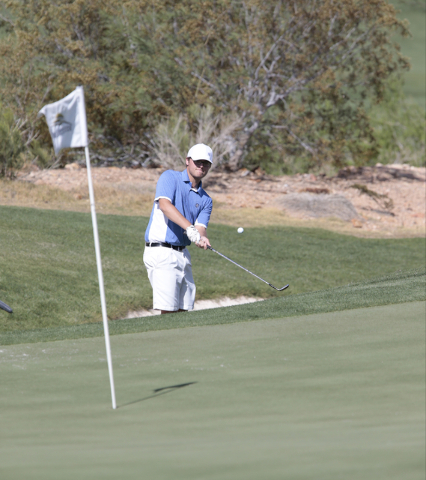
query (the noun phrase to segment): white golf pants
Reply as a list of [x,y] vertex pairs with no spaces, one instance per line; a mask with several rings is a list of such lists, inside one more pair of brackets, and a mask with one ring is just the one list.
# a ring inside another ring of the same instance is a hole
[[191,256],[186,248],[180,252],[170,248],[158,246],[156,247],[145,247],[143,259],[153,291],[153,309],[169,311],[186,310],[193,310],[196,290],[192,273]]

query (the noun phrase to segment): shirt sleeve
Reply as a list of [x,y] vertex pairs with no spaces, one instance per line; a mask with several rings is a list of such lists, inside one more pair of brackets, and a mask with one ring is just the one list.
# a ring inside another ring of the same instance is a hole
[[172,170],[167,170],[161,175],[157,183],[156,190],[155,199],[156,203],[160,198],[165,198],[169,200],[173,205],[175,201],[176,189],[176,176],[174,175]]
[[196,220],[195,225],[199,225],[203,226],[207,228],[210,218],[212,210],[212,200],[209,196],[207,200],[205,203],[204,207],[200,213],[199,214]]

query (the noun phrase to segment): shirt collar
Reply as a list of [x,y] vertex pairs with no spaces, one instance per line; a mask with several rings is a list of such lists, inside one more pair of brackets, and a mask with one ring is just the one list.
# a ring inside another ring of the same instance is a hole
[[[190,183],[191,185],[191,182],[188,175],[187,169],[185,169],[185,170],[181,172],[182,180],[186,183]],[[192,188],[192,184],[190,188],[199,194],[202,188],[202,181],[200,181],[198,188],[199,189]]]

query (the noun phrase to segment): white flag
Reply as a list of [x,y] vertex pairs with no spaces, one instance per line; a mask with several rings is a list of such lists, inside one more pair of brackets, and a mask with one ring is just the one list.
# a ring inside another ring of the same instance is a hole
[[53,143],[54,148],[56,155],[62,148],[71,148],[84,147],[88,146],[88,138],[84,96],[83,87],[79,86],[73,92],[64,98],[54,103],[46,105],[39,111],[38,116],[44,115],[46,119]]

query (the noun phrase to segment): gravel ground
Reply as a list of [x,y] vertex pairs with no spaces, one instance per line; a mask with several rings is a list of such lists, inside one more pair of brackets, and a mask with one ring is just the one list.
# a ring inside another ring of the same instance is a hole
[[[245,169],[232,173],[212,171],[204,181],[204,186],[215,202],[215,210],[226,212],[245,211],[250,216],[254,209],[282,212],[282,219],[299,219],[308,226],[316,219],[334,217],[351,227],[354,234],[358,232],[382,234],[388,238],[392,236],[425,236],[426,190],[426,169],[400,165],[378,165],[374,167],[344,169],[335,177],[316,176],[309,174],[275,177],[265,174],[259,169],[252,172]],[[133,169],[110,167],[106,168],[92,168],[92,176],[95,187],[97,207],[101,213],[115,213],[113,203],[119,204],[120,197],[130,197],[122,213],[147,215],[150,211],[157,179],[164,169]],[[63,169],[21,172],[17,181],[39,185],[46,185],[69,193],[72,201],[87,203],[88,198],[86,169],[72,163]],[[3,198],[0,193],[0,203],[13,205],[13,199],[6,202],[8,193],[4,191]],[[50,204],[47,208],[55,208]]]

